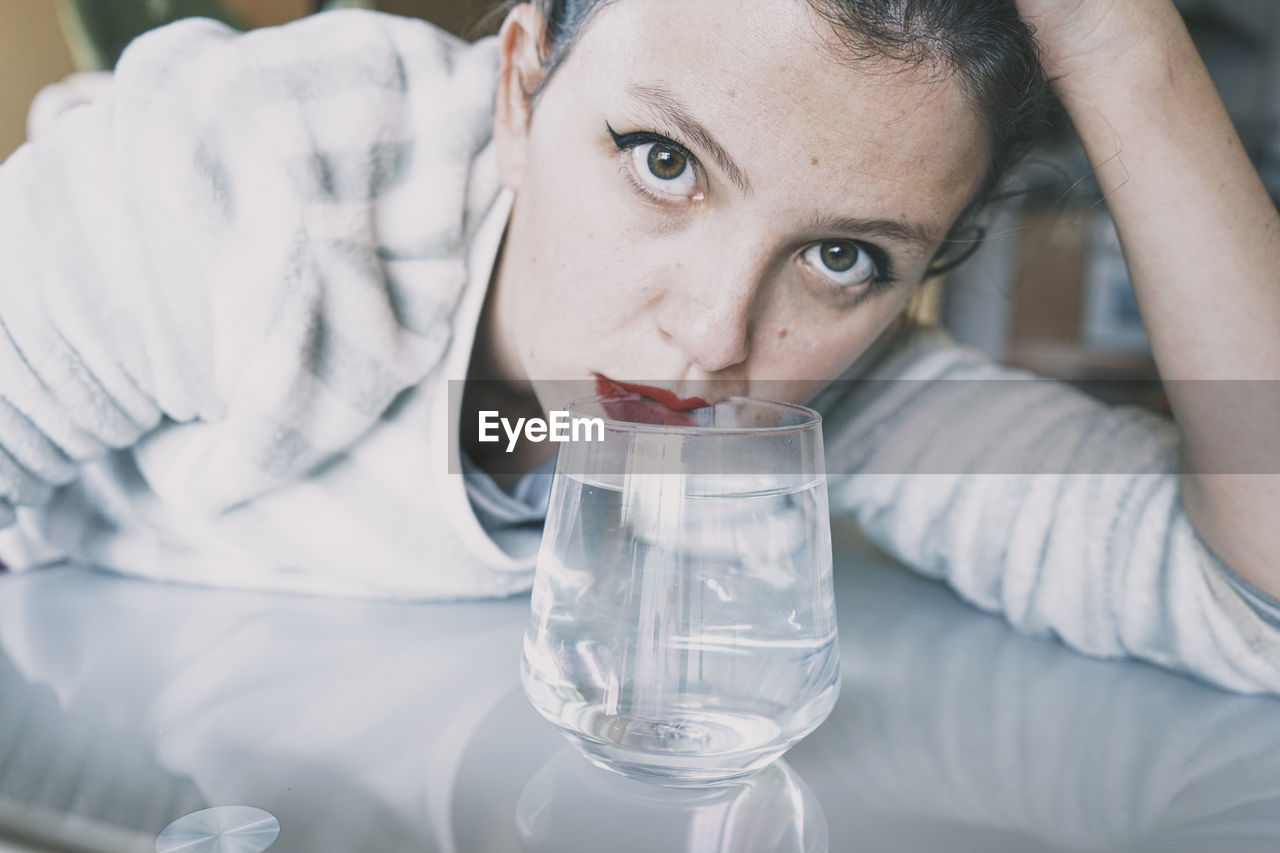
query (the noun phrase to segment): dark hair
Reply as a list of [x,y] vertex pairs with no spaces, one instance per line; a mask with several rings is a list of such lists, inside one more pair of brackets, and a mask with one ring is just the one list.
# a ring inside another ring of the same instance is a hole
[[[983,236],[975,221],[979,212],[994,196],[1008,170],[1053,131],[1049,116],[1053,99],[1038,57],[1032,31],[1019,17],[1014,0],[807,0],[812,8],[832,26],[840,40],[832,46],[852,64],[883,57],[956,75],[985,122],[990,148],[989,166],[973,197],[952,226],[928,274],[937,275],[956,266],[975,251]],[[542,88],[572,48],[592,15],[613,0],[532,0],[545,22],[547,31]]]

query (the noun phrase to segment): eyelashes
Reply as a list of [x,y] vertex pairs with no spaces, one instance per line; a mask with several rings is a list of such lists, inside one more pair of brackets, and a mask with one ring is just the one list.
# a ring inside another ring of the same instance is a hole
[[664,135],[650,131],[633,132],[625,134],[618,134],[606,120],[606,127],[615,144],[619,150],[625,150],[642,144],[651,143],[663,146],[679,153],[691,164],[696,162],[694,155],[684,146],[678,142]]

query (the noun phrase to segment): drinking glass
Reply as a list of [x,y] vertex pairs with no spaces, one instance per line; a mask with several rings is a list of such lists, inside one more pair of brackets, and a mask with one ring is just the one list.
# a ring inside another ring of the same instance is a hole
[[741,397],[684,413],[643,417],[658,406],[642,398],[591,397],[569,404],[570,419],[599,418],[602,426],[560,446],[523,644],[522,683],[530,702],[593,761],[609,769],[674,785],[695,785],[739,777],[766,766],[820,724],[833,709],[839,690],[838,646],[831,571],[831,541],[819,413],[805,407]]

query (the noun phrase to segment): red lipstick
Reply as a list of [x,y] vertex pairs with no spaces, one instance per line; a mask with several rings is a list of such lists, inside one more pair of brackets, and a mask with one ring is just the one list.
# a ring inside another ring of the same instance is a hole
[[635,383],[624,382],[611,379],[601,374],[596,373],[596,391],[598,395],[609,397],[619,397],[628,394],[638,394],[652,400],[673,411],[685,411],[696,408],[706,407],[710,404],[701,397],[694,396],[685,398],[680,397],[667,389]]
[[697,426],[697,421],[688,411],[710,405],[700,397],[682,398],[667,389],[634,383],[620,382],[596,373],[596,393],[605,399],[603,405],[608,415],[617,421],[678,426]]

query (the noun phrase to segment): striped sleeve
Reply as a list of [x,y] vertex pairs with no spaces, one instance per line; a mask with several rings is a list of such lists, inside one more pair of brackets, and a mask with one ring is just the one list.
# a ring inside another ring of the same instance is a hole
[[422,22],[345,10],[242,36],[208,20],[186,20],[141,37],[122,56],[108,97],[68,112],[0,167],[0,254],[7,278],[0,292],[0,526],[11,521],[15,505],[39,505],[86,460],[146,439],[165,462],[165,497],[201,513],[219,513],[316,467],[369,429],[399,392],[420,381],[439,359],[449,337],[449,318],[465,281],[462,234],[469,162],[490,136],[494,52],[463,44]]
[[1055,636],[1079,651],[1101,657],[1129,656],[1188,673],[1235,691],[1280,693],[1280,631],[1249,590],[1210,554],[1190,523],[1180,498],[1177,430],[1169,420],[1131,407],[1108,407],[1068,386],[996,365],[956,344],[941,329],[916,330],[857,381],[837,384],[818,402],[825,414],[832,510],[855,516],[869,537],[914,569],[945,581],[976,606],[1001,614],[1023,632]]

